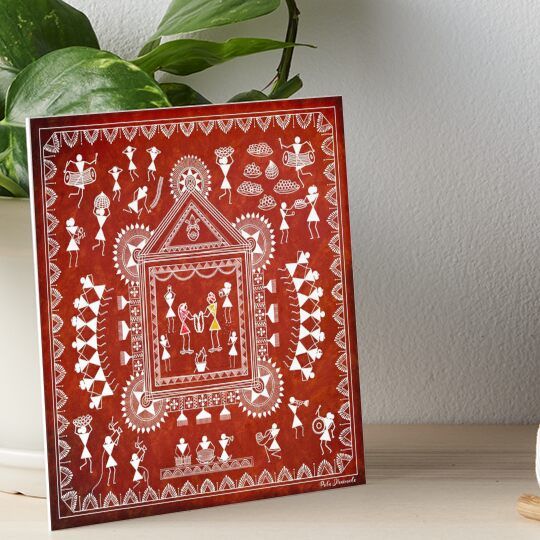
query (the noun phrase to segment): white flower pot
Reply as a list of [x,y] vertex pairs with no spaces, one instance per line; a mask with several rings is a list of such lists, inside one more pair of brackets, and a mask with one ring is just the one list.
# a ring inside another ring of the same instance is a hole
[[30,204],[28,200],[4,198],[0,197],[0,422],[0,490],[35,496],[45,496],[44,442],[42,412],[42,399],[36,311],[32,237],[31,231]]

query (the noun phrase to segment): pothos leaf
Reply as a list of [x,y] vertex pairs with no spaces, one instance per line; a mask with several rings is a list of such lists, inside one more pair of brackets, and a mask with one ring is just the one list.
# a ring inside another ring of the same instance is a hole
[[173,106],[180,106],[191,105],[206,104],[210,103],[210,101],[186,84],[173,82],[174,83],[161,83],[160,86]]
[[263,16],[277,9],[280,4],[280,0],[173,0],[151,39],[164,36],[170,36],[182,33],[187,33],[209,28],[235,23]]
[[108,52],[84,47],[71,47],[49,53],[28,66],[13,81],[6,98],[6,118],[0,123],[10,128],[10,155],[6,161],[10,175],[28,191],[25,131],[24,126],[26,117],[161,107],[170,105],[165,94],[154,80],[134,65]]
[[301,89],[303,85],[303,83],[299,75],[296,75],[283,84],[273,89],[269,97],[272,99],[284,99],[290,97]]
[[99,48],[98,40],[87,17],[82,13],[61,0],[0,0],[0,105],[3,105],[7,89],[19,71],[38,58],[49,52],[66,47],[78,45]]
[[267,95],[261,91],[254,89],[244,92],[239,93],[234,96],[227,101],[230,102],[236,102],[257,101],[269,99]]
[[161,44],[150,52],[132,61],[136,65],[145,71],[151,74],[159,70],[183,76],[199,72],[215,65],[220,64],[235,58],[261,52],[293,47],[298,44],[258,38],[232,38],[223,43],[191,39],[180,39]]

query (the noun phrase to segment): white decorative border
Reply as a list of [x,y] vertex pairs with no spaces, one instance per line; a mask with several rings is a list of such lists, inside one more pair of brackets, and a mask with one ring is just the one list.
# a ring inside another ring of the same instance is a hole
[[[343,289],[349,290],[340,266],[344,259],[343,248],[343,215],[340,209],[340,196],[334,180],[339,176],[339,158],[334,155],[336,140],[333,126],[319,110],[330,109],[336,122],[336,107],[317,107],[317,112],[294,113],[281,111],[258,112],[257,116],[222,118],[227,115],[213,115],[214,119],[157,123],[115,122],[112,128],[103,127],[71,130],[67,127],[55,130],[44,145],[41,141],[42,131],[51,131],[51,128],[39,128],[40,161],[43,178],[45,206],[41,209],[47,232],[48,258],[47,278],[48,284],[47,304],[49,308],[50,356],[53,360],[51,378],[55,390],[54,411],[56,422],[54,433],[57,445],[54,449],[58,474],[56,480],[58,493],[71,511],[71,515],[62,515],[60,501],[56,502],[58,519],[72,518],[73,514],[86,515],[123,508],[131,508],[184,500],[241,491],[247,491],[307,482],[319,481],[338,476],[343,484],[351,483],[358,474],[356,440],[354,433],[356,408],[349,390],[353,375],[351,370],[347,316],[347,297],[342,294]],[[71,449],[62,436],[69,424],[58,404],[67,402],[67,397],[61,390],[61,383],[66,373],[60,362],[64,347],[57,337],[52,322],[58,315],[58,306],[63,299],[55,285],[61,273],[55,262],[54,231],[58,225],[53,209],[57,196],[52,186],[56,168],[51,155],[59,152],[63,142],[72,149],[82,136],[92,145],[101,136],[111,144],[120,134],[130,142],[139,132],[151,140],[158,128],[168,139],[176,132],[189,137],[196,127],[206,135],[210,134],[216,125],[226,134],[235,126],[245,133],[254,125],[265,131],[273,121],[283,129],[287,128],[292,119],[304,130],[313,122],[319,133],[330,133],[320,148],[329,158],[329,168],[324,172],[331,186],[325,195],[328,202],[335,207],[336,216],[335,227],[329,218],[330,225],[336,232],[329,245],[336,255],[331,267],[337,282],[331,294],[339,303],[334,315],[335,320],[342,328],[336,336],[336,342],[343,352],[336,362],[336,367],[344,374],[337,388],[349,405],[340,408],[339,415],[346,422],[338,437],[344,449],[337,454],[333,464],[324,459],[316,466],[303,465],[292,473],[284,466],[278,474],[265,470],[254,479],[245,472],[237,482],[226,476],[217,487],[208,477],[197,487],[187,480],[178,491],[169,484],[161,491],[156,491],[149,486],[140,497],[130,488],[122,498],[109,491],[101,503],[90,493],[81,501],[76,491],[69,488],[73,473],[64,463]],[[351,460],[355,465],[355,472],[343,474]]]

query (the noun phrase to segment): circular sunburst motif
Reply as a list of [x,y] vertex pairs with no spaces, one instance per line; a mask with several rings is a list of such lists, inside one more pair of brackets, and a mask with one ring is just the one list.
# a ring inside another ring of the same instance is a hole
[[275,250],[275,235],[270,223],[265,217],[255,213],[249,213],[236,219],[235,227],[239,230],[243,238],[249,242],[252,248],[252,258],[254,270],[265,269],[273,257],[273,253]]
[[258,376],[253,387],[239,390],[239,407],[250,416],[261,418],[271,415],[280,405],[283,395],[283,376],[276,364],[266,360],[260,360],[258,364]]
[[123,229],[118,233],[113,250],[113,258],[117,272],[127,283],[134,284],[138,282],[139,276],[138,260],[140,252],[153,234],[147,226],[136,224]]
[[201,159],[193,155],[186,155],[179,159],[174,166],[171,172],[170,177],[171,193],[177,201],[186,190],[199,190],[205,198],[211,190],[211,176],[207,167]]
[[167,400],[163,399],[157,400],[149,400],[147,395],[144,390],[144,383],[142,374],[137,376],[131,376],[123,389],[121,405],[124,418],[127,425],[134,431],[147,433],[159,429],[167,416]]

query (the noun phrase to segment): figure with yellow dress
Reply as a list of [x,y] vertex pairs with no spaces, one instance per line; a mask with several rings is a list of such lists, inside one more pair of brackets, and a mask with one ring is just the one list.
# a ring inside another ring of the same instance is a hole
[[211,317],[212,321],[209,328],[211,339],[211,347],[208,352],[218,352],[222,350],[219,339],[219,331],[222,329],[217,318],[217,303],[215,294],[213,292],[209,292],[207,299],[208,304],[204,313],[204,317]]

